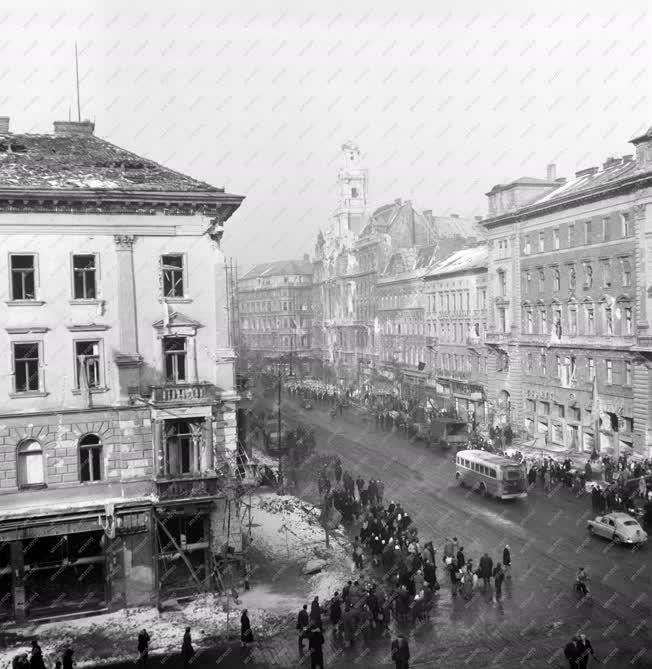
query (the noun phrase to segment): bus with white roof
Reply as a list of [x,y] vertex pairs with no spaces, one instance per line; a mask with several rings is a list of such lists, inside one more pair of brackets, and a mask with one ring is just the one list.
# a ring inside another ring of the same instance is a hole
[[456,456],[456,480],[460,486],[468,487],[484,495],[501,499],[508,499],[523,498],[527,496],[527,480],[525,466],[510,458],[481,450],[460,450]]

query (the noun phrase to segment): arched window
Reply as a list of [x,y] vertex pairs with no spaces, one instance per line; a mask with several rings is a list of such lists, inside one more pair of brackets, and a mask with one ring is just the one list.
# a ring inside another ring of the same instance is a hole
[[79,441],[80,480],[84,482],[101,480],[101,465],[102,445],[99,436],[92,434],[86,434]]
[[40,443],[36,440],[28,439],[19,444],[17,450],[17,471],[18,487],[45,486],[45,479],[43,453]]
[[560,273],[559,269],[554,269],[553,275],[554,281],[554,290],[556,291],[560,291]]

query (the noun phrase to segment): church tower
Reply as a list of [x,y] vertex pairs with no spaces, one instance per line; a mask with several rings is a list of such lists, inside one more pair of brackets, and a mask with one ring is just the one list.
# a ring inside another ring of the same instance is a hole
[[349,141],[342,146],[343,165],[338,174],[339,201],[334,216],[334,226],[336,234],[340,237],[350,234],[358,235],[364,226],[367,201],[368,171],[360,166],[360,151],[357,145]]

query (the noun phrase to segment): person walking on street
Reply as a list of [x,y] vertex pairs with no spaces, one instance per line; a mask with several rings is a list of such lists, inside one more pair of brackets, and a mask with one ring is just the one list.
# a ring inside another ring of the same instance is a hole
[[511,579],[511,554],[509,545],[505,545],[503,552],[503,556],[502,563],[504,567],[504,571],[506,579]]
[[143,669],[145,668],[147,664],[149,645],[150,637],[146,630],[143,628],[138,636],[138,642],[137,644],[139,656],[139,663]]
[[303,641],[305,638],[309,638],[308,631],[310,623],[309,617],[307,609],[307,604],[304,604],[302,609],[299,613],[297,619],[296,628],[299,632],[298,639],[299,654],[303,654]]
[[324,669],[323,649],[323,645],[325,641],[321,630],[314,621],[309,632],[309,646],[311,662],[311,669]]
[[319,602],[319,597],[316,595],[311,604],[310,617],[311,622],[316,624],[321,631],[323,628],[321,613],[321,608]]
[[333,636],[341,632],[341,625],[342,611],[341,607],[342,601],[339,595],[339,592],[336,591],[330,602],[329,613],[330,623],[331,621]]
[[577,661],[579,656],[578,641],[578,637],[574,636],[570,641],[564,648],[564,654],[569,664],[569,669],[577,669]]
[[192,659],[195,653],[194,649],[192,645],[191,632],[191,628],[186,626],[185,632],[183,638],[181,651],[184,667],[189,667]]
[[392,660],[395,664],[396,669],[409,669],[409,664],[410,654],[408,642],[401,634],[397,638],[392,641],[391,648],[391,656]]
[[241,617],[241,646],[246,648],[247,644],[254,642],[253,635],[247,609],[243,609]]
[[495,568],[493,573],[494,581],[495,593],[496,601],[500,601],[502,594],[502,586],[505,576],[501,563],[498,563]]
[[43,657],[42,650],[37,640],[33,640],[31,644],[30,659],[30,669],[45,669],[45,665]]
[[479,566],[480,576],[483,580],[483,585],[485,590],[489,587],[492,574],[493,570],[493,562],[486,552],[480,559]]
[[577,666],[581,669],[587,669],[589,661],[589,655],[595,659],[595,654],[592,646],[586,635],[582,633],[579,636],[577,643],[578,654],[577,661]]

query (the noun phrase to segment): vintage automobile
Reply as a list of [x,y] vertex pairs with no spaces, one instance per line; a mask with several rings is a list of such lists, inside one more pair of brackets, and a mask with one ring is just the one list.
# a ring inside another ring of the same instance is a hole
[[601,516],[597,516],[594,520],[589,520],[587,524],[587,528],[591,534],[604,537],[611,540],[615,543],[632,545],[637,544],[643,544],[647,542],[648,536],[636,519],[624,512],[613,512]]

